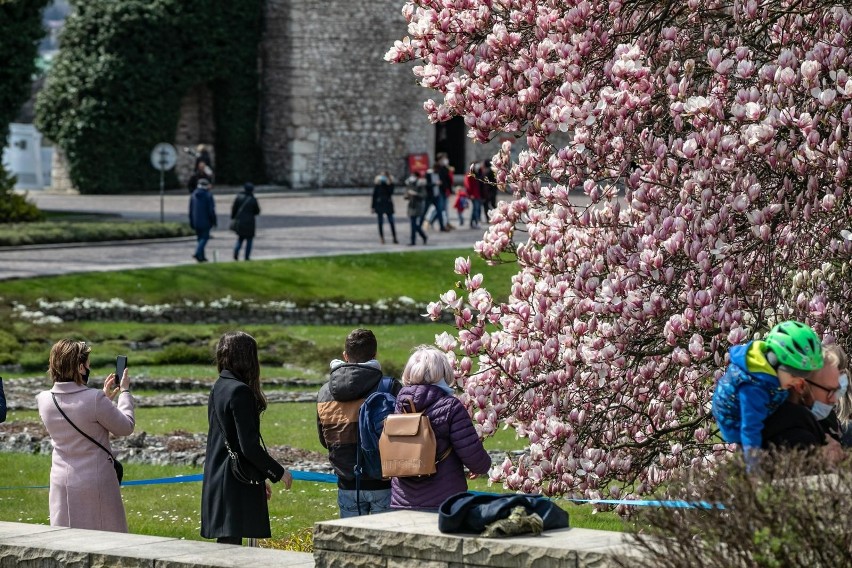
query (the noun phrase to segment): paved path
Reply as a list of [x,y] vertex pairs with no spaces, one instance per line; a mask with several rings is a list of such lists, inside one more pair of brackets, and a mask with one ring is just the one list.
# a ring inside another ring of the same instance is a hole
[[[391,244],[389,227],[385,224],[386,245],[380,244],[375,218],[370,212],[370,195],[368,191],[344,190],[319,194],[278,190],[257,194],[262,211],[252,253],[252,260],[423,249],[420,242],[414,247],[408,247],[410,231],[405,202],[400,195],[395,197],[395,218],[400,245]],[[87,271],[100,271],[191,264],[195,238],[184,238],[150,242],[128,242],[97,244],[22,247],[0,250],[0,280],[4,279]],[[105,196],[69,195],[31,192],[30,197],[42,210],[79,211],[117,214],[129,219],[160,219],[160,195]],[[207,247],[208,258],[220,262],[231,262],[235,235],[227,230],[231,205],[238,188],[217,188],[215,193],[219,225]],[[484,231],[464,228],[447,233],[428,231],[428,248],[472,247]],[[165,195],[164,206],[166,220],[187,222],[188,194],[182,192]]]

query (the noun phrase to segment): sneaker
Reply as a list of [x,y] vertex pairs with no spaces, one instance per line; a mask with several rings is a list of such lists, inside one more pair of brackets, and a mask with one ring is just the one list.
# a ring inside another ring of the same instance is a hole
[[239,255],[238,251],[234,251],[233,256],[233,260],[238,262],[239,258],[238,254]]

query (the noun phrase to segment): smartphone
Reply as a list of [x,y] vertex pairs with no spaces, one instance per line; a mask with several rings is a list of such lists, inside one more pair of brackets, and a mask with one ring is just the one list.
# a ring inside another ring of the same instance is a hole
[[120,386],[120,382],[123,376],[125,370],[127,366],[127,356],[123,355],[119,355],[116,357],[115,372],[115,386],[118,387]]

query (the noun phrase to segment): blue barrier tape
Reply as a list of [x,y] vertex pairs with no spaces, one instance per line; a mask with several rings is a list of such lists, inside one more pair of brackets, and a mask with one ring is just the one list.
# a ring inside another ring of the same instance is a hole
[[[121,486],[133,486],[197,482],[203,480],[203,474],[193,474],[162,478],[123,481]],[[290,471],[294,481],[300,481],[330,483],[337,483],[337,476],[333,474],[329,474],[305,471]],[[48,489],[50,486],[45,485],[41,486],[12,486],[0,487],[0,490]]]
[[629,500],[607,499],[577,499],[565,498],[565,500],[578,503],[617,505],[651,507],[684,508],[693,508],[713,510],[721,510],[725,509],[725,505],[718,503],[709,503],[705,501],[699,501],[695,502],[680,500]]
[[[725,510],[725,505],[718,503],[709,503],[705,501],[692,502],[681,500],[630,500],[608,499],[577,499],[565,498],[565,500],[580,504],[600,504],[616,506],[649,507],[692,508],[710,510]],[[133,486],[197,482],[203,480],[203,474],[193,474],[162,478],[124,481],[121,486]],[[300,481],[330,483],[337,483],[337,475],[314,472],[298,471],[290,471],[294,481]],[[0,490],[46,489],[50,486],[13,486],[11,487],[0,487]],[[472,492],[479,494],[491,494],[486,492]]]

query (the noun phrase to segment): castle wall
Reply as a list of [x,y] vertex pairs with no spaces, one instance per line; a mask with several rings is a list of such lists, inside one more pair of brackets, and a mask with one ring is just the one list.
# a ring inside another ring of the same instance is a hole
[[434,127],[428,121],[421,105],[430,93],[417,84],[409,65],[392,65],[383,60],[385,52],[406,33],[406,23],[401,14],[402,1],[398,0],[372,0],[368,2],[353,2],[346,0],[268,0],[266,10],[266,31],[262,42],[263,96],[261,107],[261,141],[269,181],[298,188],[370,185],[378,170],[388,169],[396,176],[404,174],[404,159],[408,153],[432,152],[434,145]]

